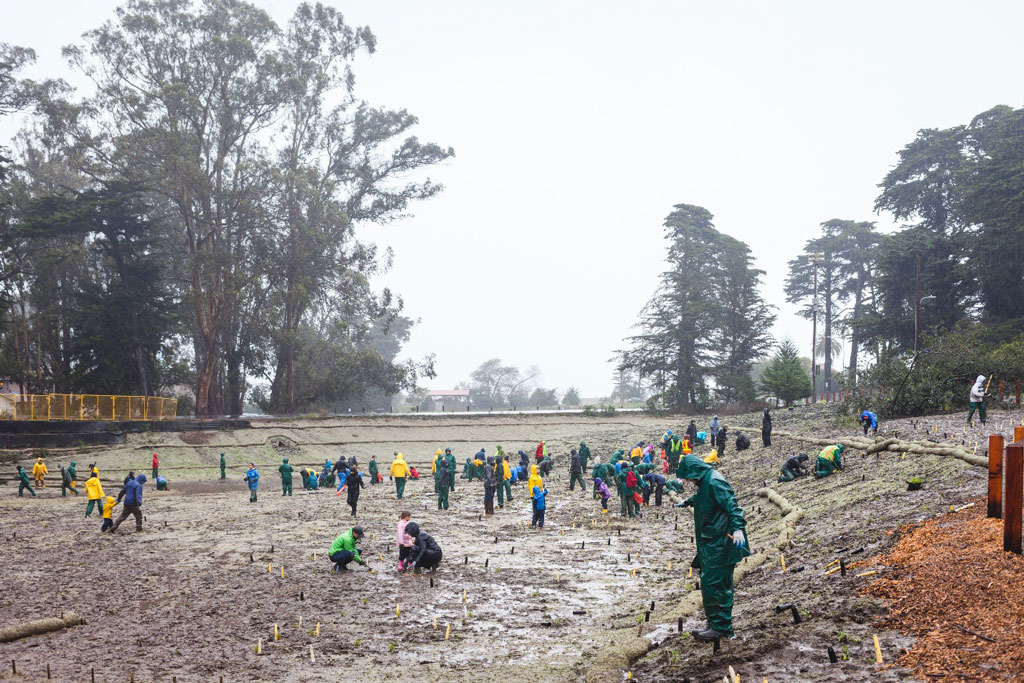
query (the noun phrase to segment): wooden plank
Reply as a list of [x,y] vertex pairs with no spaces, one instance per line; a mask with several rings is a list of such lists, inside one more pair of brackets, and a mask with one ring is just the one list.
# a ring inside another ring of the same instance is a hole
[[1004,440],[1002,435],[992,434],[989,438],[989,453],[988,472],[989,476],[988,489],[988,517],[998,519],[1002,517],[1002,493],[1003,461]]
[[1004,516],[1004,550],[1021,554],[1022,506],[1022,497],[1024,497],[1024,444],[1018,442],[1005,447],[1005,482],[1006,486]]

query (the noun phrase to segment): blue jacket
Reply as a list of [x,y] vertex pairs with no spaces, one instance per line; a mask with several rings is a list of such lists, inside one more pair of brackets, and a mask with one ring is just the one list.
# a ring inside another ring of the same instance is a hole
[[861,421],[869,419],[872,428],[877,428],[877,416],[875,413],[868,411],[863,411],[860,417]]
[[534,485],[533,490],[533,498],[536,503],[536,510],[544,510],[546,506],[545,499],[547,493],[546,489],[542,491],[540,487]]
[[124,503],[125,507],[136,507],[142,505],[142,486],[147,480],[144,474],[139,474],[125,485],[125,494]]
[[258,485],[259,474],[256,468],[251,468],[253,469],[248,470],[245,476],[248,484],[248,487],[252,490],[256,490]]

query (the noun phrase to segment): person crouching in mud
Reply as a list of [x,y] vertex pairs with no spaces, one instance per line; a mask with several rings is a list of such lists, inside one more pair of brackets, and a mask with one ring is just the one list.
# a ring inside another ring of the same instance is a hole
[[684,456],[676,473],[679,478],[689,480],[697,486],[697,491],[681,505],[693,507],[697,555],[692,564],[701,572],[701,590],[708,628],[691,634],[698,640],[711,641],[720,637],[730,638],[734,635],[732,619],[733,595],[733,572],[736,564],[750,553],[744,534],[745,518],[731,487],[722,475],[693,454]]

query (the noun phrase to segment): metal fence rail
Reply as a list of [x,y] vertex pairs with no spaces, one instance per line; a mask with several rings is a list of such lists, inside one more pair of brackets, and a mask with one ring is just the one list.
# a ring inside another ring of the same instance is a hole
[[0,394],[0,418],[18,421],[41,421],[62,420],[85,421],[150,421],[171,420],[176,418],[177,399],[146,396],[98,395],[72,394]]

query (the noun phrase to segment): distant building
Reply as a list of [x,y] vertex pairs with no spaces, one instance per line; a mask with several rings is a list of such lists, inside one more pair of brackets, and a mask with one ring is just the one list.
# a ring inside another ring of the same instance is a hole
[[428,400],[430,404],[430,410],[434,411],[465,410],[469,402],[469,395],[470,393],[468,389],[452,389],[448,390],[430,390],[428,393]]

